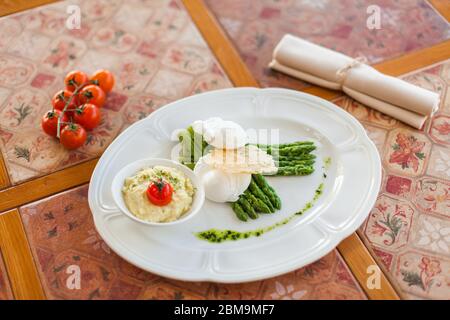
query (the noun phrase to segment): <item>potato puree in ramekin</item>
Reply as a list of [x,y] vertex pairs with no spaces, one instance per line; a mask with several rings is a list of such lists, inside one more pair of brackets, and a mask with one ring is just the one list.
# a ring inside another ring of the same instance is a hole
[[[152,222],[170,222],[180,219],[192,206],[194,194],[194,188],[190,179],[186,177],[184,173],[177,169],[164,166],[154,166],[156,167],[142,169],[134,175],[125,179],[124,185],[122,189],[122,193],[127,207],[133,215],[142,220]],[[166,182],[172,185],[173,189],[172,200],[169,204],[162,206],[157,206],[151,203],[147,197],[146,192],[150,182],[162,179]]]

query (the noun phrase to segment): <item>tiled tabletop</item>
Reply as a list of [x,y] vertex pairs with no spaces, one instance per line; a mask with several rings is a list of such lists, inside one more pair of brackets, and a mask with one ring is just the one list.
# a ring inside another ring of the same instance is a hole
[[[65,20],[65,6],[59,3],[0,19],[0,32],[11,37],[0,42],[0,74],[6,75],[0,80],[0,144],[12,183],[17,184],[98,156],[121,130],[168,102],[192,94],[232,86],[181,4],[176,1],[140,1],[114,2],[98,1],[95,7],[90,1],[80,1],[81,11],[87,14],[82,30],[73,32],[61,27]],[[158,298],[268,298],[319,299],[333,296],[339,299],[367,299],[346,265],[336,250],[323,259],[308,267],[275,279],[244,285],[191,284],[168,280],[142,271],[127,263],[112,252],[96,233],[86,199],[87,185],[32,204],[20,209],[26,232],[46,296],[55,299]],[[64,73],[74,68],[91,72],[98,68],[109,68],[116,75],[117,83],[103,110],[104,121],[89,137],[87,145],[76,151],[67,152],[58,143],[41,132],[37,119],[49,106],[49,99],[61,85]],[[82,270],[82,290],[69,290],[65,284],[67,276],[66,267],[72,264],[80,265]]]
[[[74,32],[64,28],[66,3],[57,3],[0,19],[0,148],[12,183],[16,185],[96,157],[101,153],[120,131],[168,102],[188,95],[233,86],[179,0],[90,1],[73,1],[81,5],[83,28]],[[376,205],[358,232],[401,296],[408,299],[450,298],[450,195],[450,94],[448,90],[450,79],[450,60],[407,75],[406,80],[440,93],[442,98],[440,110],[421,132],[365,107],[346,97],[334,101],[360,120],[377,146],[383,161],[383,186]],[[88,184],[19,207],[20,214],[46,297],[52,299],[362,299],[367,297],[337,249],[311,265],[285,275],[263,281],[234,285],[203,283],[186,283],[163,278],[143,271],[129,264],[112,252],[95,231],[86,199]],[[290,32],[353,56],[363,55],[374,63],[441,42],[450,37],[449,28],[444,19],[424,0],[385,0],[371,1],[353,0],[265,0],[261,1],[207,0],[207,4],[217,16],[256,78],[264,85],[300,88],[308,84],[266,70],[273,47],[284,33]],[[49,107],[49,99],[61,85],[63,75],[74,67],[90,72],[98,68],[108,68],[116,74],[117,83],[105,106],[103,123],[89,137],[87,145],[76,151],[68,152],[39,130],[39,117]],[[386,25],[382,30],[368,31],[365,27],[365,8],[370,4],[380,5]],[[68,290],[66,269],[76,264],[82,269],[81,290]],[[0,255],[0,299],[12,298],[8,278]]]
[[[65,3],[57,3],[0,19],[0,119],[0,145],[12,183],[16,184],[97,157],[119,133],[132,123],[144,117],[162,105],[187,95],[232,86],[180,2],[176,1],[86,1],[79,1],[83,21],[81,30],[70,30],[64,27],[67,16]],[[76,151],[67,152],[56,140],[43,133],[38,120],[46,110],[51,109],[50,98],[62,87],[64,74],[73,69],[79,69],[90,73],[100,68],[110,69],[116,76],[116,84],[113,92],[109,95],[102,112],[103,119],[99,127],[89,134],[87,144]]]
[[363,123],[370,137],[375,143],[381,155],[383,166],[383,178],[382,189],[377,202],[369,217],[360,229],[360,233],[367,244],[372,248],[380,263],[384,266],[401,295],[406,298],[421,298],[450,299],[450,148],[450,61],[407,75],[403,79],[441,94],[441,103],[439,111],[432,119],[428,120],[423,130],[415,130],[379,113],[365,107],[349,98],[341,98],[334,102],[354,115]]
[[[439,15],[427,1],[423,0],[266,0],[251,1],[231,0],[205,0],[209,7],[216,16],[232,40],[255,77],[262,86],[278,86],[298,89],[308,84],[272,71],[267,67],[272,57],[273,49],[284,34],[290,33],[311,41],[354,57],[363,56],[372,64],[441,42],[450,36],[447,22]],[[366,8],[371,5],[376,5],[380,8],[382,29],[368,30],[366,22],[369,16],[366,12]]]

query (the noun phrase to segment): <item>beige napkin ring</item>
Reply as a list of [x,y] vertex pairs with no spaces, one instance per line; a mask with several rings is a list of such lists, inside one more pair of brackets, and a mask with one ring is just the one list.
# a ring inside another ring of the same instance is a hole
[[361,56],[354,59],[349,63],[336,71],[336,76],[337,76],[342,87],[343,84],[346,78],[348,73],[352,68],[360,66],[362,64],[367,64],[367,58],[363,56]]

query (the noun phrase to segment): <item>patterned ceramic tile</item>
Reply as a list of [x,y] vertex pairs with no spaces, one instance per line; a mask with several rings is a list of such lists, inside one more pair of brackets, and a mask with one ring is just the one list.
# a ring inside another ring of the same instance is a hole
[[450,145],[450,116],[445,115],[441,115],[434,118],[430,127],[430,129],[429,133],[431,138],[438,143],[446,145]]
[[365,227],[364,232],[365,237],[373,244],[379,247],[389,250],[395,250],[405,246],[408,241],[409,233],[411,227],[411,223],[415,212],[411,204],[406,201],[399,201],[381,194],[375,206],[370,214]]
[[[14,184],[99,156],[117,134],[135,121],[141,119],[166,103],[187,95],[232,86],[179,0],[136,1],[97,1],[79,0],[82,16],[80,30],[70,30],[65,27],[67,16],[65,3],[56,3],[0,19],[0,120],[0,145],[11,179]],[[57,90],[61,88],[64,74],[74,68],[90,72],[100,68],[110,69],[116,76],[115,90],[109,95],[103,111],[103,119],[101,125],[90,133],[85,146],[76,151],[65,151],[55,139],[48,138],[40,129],[40,117],[50,106],[50,99]]]
[[411,235],[415,238],[412,239],[412,244],[417,248],[433,252],[437,254],[450,256],[450,220],[431,216],[432,215],[420,215],[416,221],[415,232]]
[[400,197],[408,198],[410,194],[411,189],[412,181],[411,179],[398,176],[394,175],[388,175],[386,182],[386,187],[385,185],[386,192],[396,195]]
[[303,268],[289,274],[271,279],[266,281],[263,299],[282,299],[286,300],[299,299],[330,299],[335,300],[360,299],[363,297],[361,291],[354,285],[355,281],[341,257],[334,250],[334,252],[315,262]]
[[19,58],[8,56],[0,56],[0,73],[2,76],[0,80],[0,86],[8,88],[14,88],[27,82],[35,70],[35,66],[31,63],[23,60]]
[[378,258],[379,260],[386,269],[386,270],[390,270],[391,268],[393,256],[393,254],[379,250],[375,248],[372,248],[372,250]]
[[450,148],[446,147],[446,148],[435,145],[430,156],[430,164],[428,168],[427,173],[433,176],[447,179],[448,181],[450,178]]
[[395,277],[404,291],[420,298],[449,299],[449,286],[450,260],[445,258],[415,251],[409,251],[399,255],[396,264]]
[[382,154],[386,138],[387,132],[385,129],[374,126],[367,125],[365,128],[367,133],[370,138],[375,144],[380,154]]
[[[313,264],[288,274],[264,281],[239,284],[190,283],[167,279],[145,272],[133,266],[117,256],[100,237],[95,230],[87,201],[88,186],[86,185],[20,208],[21,214],[46,295],[52,299],[220,299],[327,299],[331,298],[342,299],[366,299],[365,295],[359,286],[345,263],[336,250]],[[67,283],[70,275],[67,271],[72,266],[80,267],[81,274],[81,290],[68,289]]]
[[[359,120],[370,125],[366,126],[366,130],[370,132],[377,131],[373,128],[391,129],[399,126],[400,122],[399,121],[388,116],[371,108],[369,108],[358,102],[354,100],[343,97],[334,101],[334,103],[342,107],[342,108],[350,113]],[[380,142],[380,138],[376,138],[374,142],[376,142],[379,146]]]
[[[448,140],[449,134],[446,130],[449,114],[446,108],[446,100],[442,98],[439,113],[428,121],[422,131],[415,130],[399,123],[389,121],[389,117],[383,117],[384,121],[380,122],[380,117],[361,112],[362,106],[352,109],[348,106],[355,104],[347,98],[340,98],[337,103],[346,110],[356,115],[368,130],[370,136],[382,153],[385,178],[376,204],[366,221],[360,229],[360,233],[367,245],[371,247],[377,259],[384,268],[403,298],[418,299],[450,299],[450,271],[449,267],[450,247],[450,150]],[[406,80],[440,93],[443,98],[448,93],[448,74],[450,60],[406,76]],[[375,128],[387,130],[387,137],[370,134]]]
[[[250,69],[263,86],[277,86],[297,88],[306,86],[306,84],[270,70],[267,66],[272,56],[273,49],[284,34],[290,33],[354,57],[365,56],[370,62],[375,63],[441,42],[450,37],[448,23],[424,0],[277,0],[254,0],[250,1],[232,0],[206,0],[209,6],[231,38]],[[366,11],[369,5],[379,5],[381,15],[380,19],[381,29],[368,30],[367,23],[369,16]]]
[[423,211],[445,216],[445,217],[450,218],[450,182],[429,177],[425,177],[417,181],[414,199],[416,205],[419,209]]
[[13,297],[5,267],[0,251],[0,300],[14,299],[13,298]]
[[411,129],[396,129],[391,131],[388,138],[387,147],[384,158],[385,163],[385,167],[389,168],[391,172],[395,172],[401,174],[414,176],[421,175],[425,169],[430,152],[431,144],[425,136]]

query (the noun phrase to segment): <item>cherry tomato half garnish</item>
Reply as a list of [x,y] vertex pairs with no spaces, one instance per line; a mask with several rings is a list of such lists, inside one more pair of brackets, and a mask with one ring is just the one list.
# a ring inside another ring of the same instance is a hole
[[157,206],[164,206],[170,203],[172,199],[173,187],[168,183],[161,179],[157,181],[151,182],[146,192],[148,198],[151,203]]

